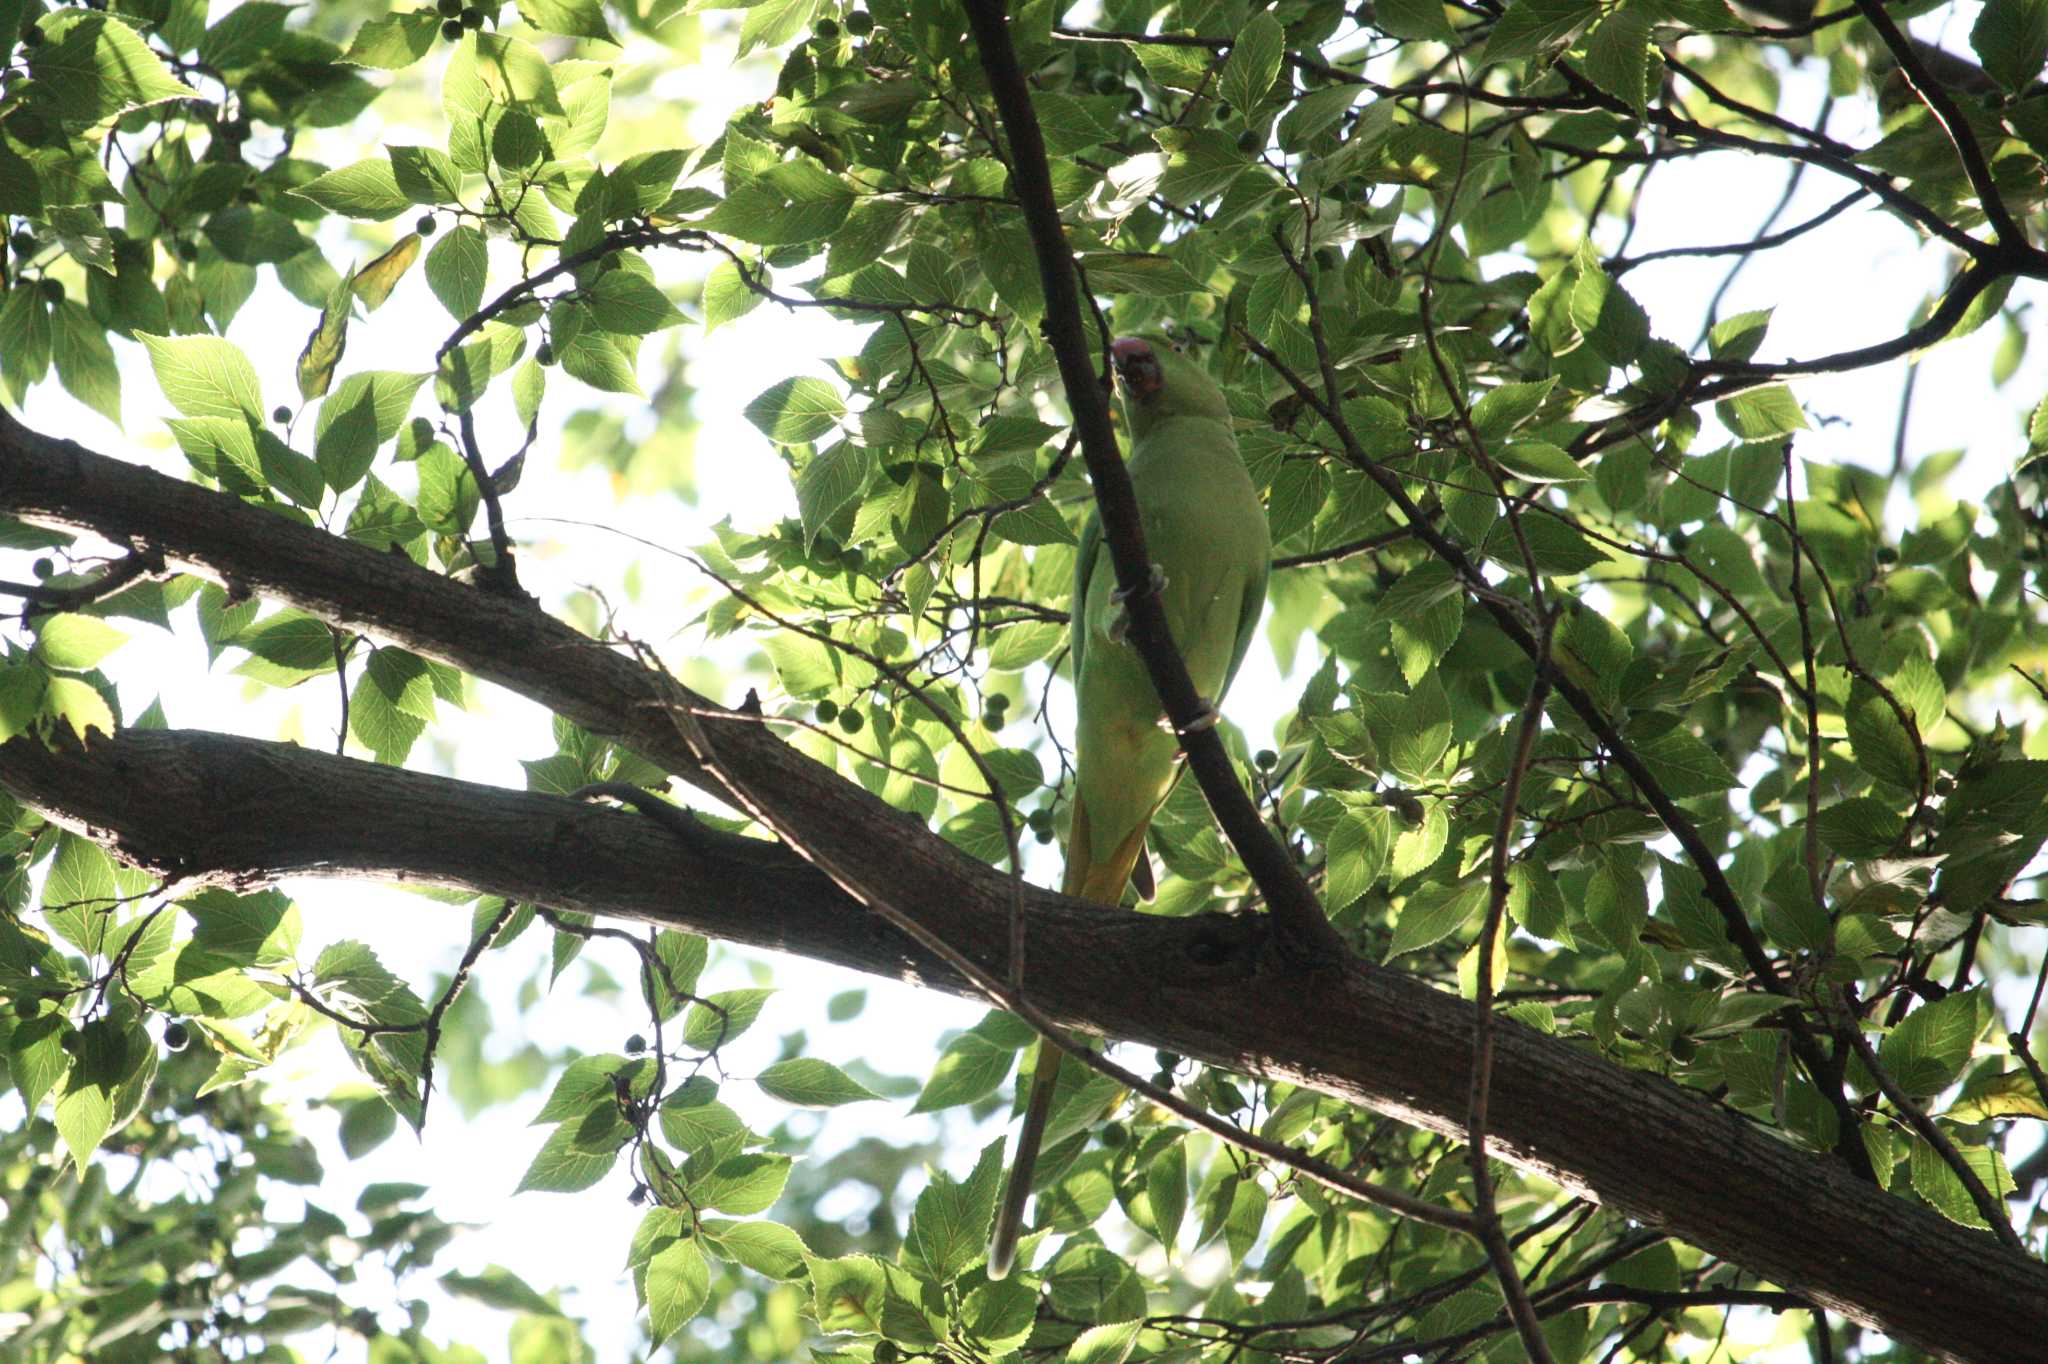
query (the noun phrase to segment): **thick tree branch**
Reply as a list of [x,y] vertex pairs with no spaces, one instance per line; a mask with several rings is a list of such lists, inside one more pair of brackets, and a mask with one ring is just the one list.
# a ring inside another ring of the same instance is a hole
[[[706,830],[686,839],[657,821],[552,796],[504,791],[273,743],[186,731],[135,731],[53,751],[24,738],[0,746],[0,781],[22,798],[166,877],[243,887],[288,874],[359,876],[455,887],[589,913],[625,915],[976,996],[961,979],[781,846]],[[1502,1019],[1494,1021],[1490,1149],[1501,1158],[1727,1258],[1826,1307],[1955,1360],[2023,1359],[2048,1332],[2048,1267],[1866,1184],[1691,1092]],[[1458,1140],[1464,1136],[1474,1026],[1469,1005],[1410,977],[1355,962],[1300,970],[1262,946],[1276,929],[1265,916],[1168,919],[1107,909],[1027,886],[1022,893],[1035,999],[1060,1022],[1337,1095]],[[986,971],[1004,973],[1012,882],[995,868],[971,863],[939,903],[905,902],[946,933],[982,926],[970,949]],[[854,834],[897,852],[909,882],[934,838],[894,814]],[[411,562],[347,547],[409,577]],[[467,920],[451,914],[449,941],[459,941]]]

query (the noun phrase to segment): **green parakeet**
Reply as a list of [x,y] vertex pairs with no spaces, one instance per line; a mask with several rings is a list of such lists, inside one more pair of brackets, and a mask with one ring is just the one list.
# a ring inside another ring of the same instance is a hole
[[[1224,396],[1204,370],[1159,339],[1120,338],[1110,350],[1132,441],[1127,464],[1171,634],[1201,697],[1219,702],[1247,653],[1264,601],[1271,557],[1266,514],[1240,458]],[[1071,609],[1070,648],[1077,699],[1076,778],[1062,892],[1112,905],[1120,902],[1143,851],[1147,828],[1179,773],[1179,740],[1163,725],[1163,709],[1138,651],[1123,639],[1125,617],[1098,517],[1091,516],[1080,542]],[[1042,1041],[1022,1127],[992,1235],[987,1274],[1002,1279],[1011,1267],[1062,1056],[1056,1046]]]

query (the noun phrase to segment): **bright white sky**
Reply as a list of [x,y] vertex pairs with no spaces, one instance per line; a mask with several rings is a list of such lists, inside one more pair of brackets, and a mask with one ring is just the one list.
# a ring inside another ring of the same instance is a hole
[[[779,461],[739,411],[760,389],[794,371],[830,376],[814,358],[854,351],[860,331],[818,316],[763,306],[707,343],[693,326],[680,333],[699,420],[696,506],[665,495],[618,501],[605,475],[560,473],[548,442],[569,410],[605,399],[552,370],[540,441],[508,506],[526,587],[552,605],[583,584],[604,587],[628,631],[682,660],[699,645],[686,626],[708,600],[689,572],[601,526],[681,549],[703,542],[719,517],[757,526],[794,510]],[[404,1132],[353,1164],[332,1143],[332,1114],[307,1110],[303,1128],[326,1136],[328,1177],[315,1196],[325,1207],[348,1209],[362,1183],[391,1180],[431,1183],[439,1215],[479,1226],[442,1258],[444,1270],[507,1265],[543,1291],[561,1285],[603,1360],[625,1359],[637,1332],[624,1252],[641,1211],[627,1205],[624,1172],[583,1195],[510,1194],[545,1133],[525,1125],[539,1097],[464,1122],[444,1098],[420,1142]],[[1753,264],[1724,300],[1722,313],[1778,306],[1762,358],[1809,357],[1899,333],[1923,294],[1939,285],[1938,265],[1894,219],[1860,206],[1807,239]],[[773,961],[777,995],[754,1032],[729,1050],[728,1072],[741,1077],[773,1058],[780,1034],[806,1029],[810,1055],[921,1077],[944,1033],[980,1017],[977,1006],[788,959]],[[332,679],[250,699],[225,671],[210,675],[197,635],[135,627],[136,640],[112,659],[131,716],[162,688],[170,723],[332,747],[339,717]],[[2024,413],[2048,382],[2048,355],[2035,351],[2001,393],[1986,380],[1997,325],[1926,355],[1906,444],[1909,459],[1965,443],[1973,452],[1950,491],[1978,502],[2024,451]],[[407,893],[350,883],[293,883],[307,927],[307,960],[328,940],[362,938],[423,993],[460,957],[468,915],[429,908]],[[1782,190],[1782,169],[1717,156],[1652,176],[1631,255],[1666,246],[1747,240]],[[519,762],[553,751],[544,711],[486,685],[468,714],[442,713],[444,744],[420,746],[412,764],[480,782],[523,787]],[[1817,427],[1798,447],[1808,457],[1889,466],[1902,363],[1873,371],[1799,382],[1796,389]],[[123,347],[127,434],[67,400],[51,382],[34,391],[26,416],[33,425],[182,477],[185,464],[158,421],[168,410],[137,347]],[[358,322],[344,366],[431,371],[433,348],[453,324],[414,274],[369,322]],[[546,1050],[615,1051],[642,1023],[628,1002],[582,996],[573,972],[502,1050],[531,1038]],[[229,331],[257,364],[269,405],[296,400],[291,368],[311,314],[266,282]],[[1725,264],[1682,260],[1642,267],[1625,280],[1661,334],[1686,345]],[[772,86],[773,63],[732,64],[728,38],[688,80],[697,105],[686,146],[712,139],[722,113]],[[1291,708],[1299,684],[1279,677],[1267,652],[1255,651],[1230,700],[1231,715],[1257,739]],[[545,970],[545,934],[535,929],[509,951],[487,956],[476,978],[497,1018],[509,1022],[520,983]],[[825,1116],[821,1153],[877,1130],[915,1139],[939,1130],[932,1119],[906,1117],[907,1103],[854,1105]],[[476,1344],[502,1358],[506,1316],[460,1302],[436,1301],[430,1336]],[[303,1096],[322,1095],[348,1066],[330,1036],[287,1061]],[[344,164],[386,134],[372,109],[361,125],[300,149]],[[1803,220],[1844,192],[1839,182],[1812,171],[1779,227]],[[856,1024],[824,1025],[824,999],[854,986],[869,990],[870,1008]],[[946,1124],[950,1169],[963,1174],[987,1136],[956,1117]],[[720,952],[704,977],[706,990],[757,983],[748,959]],[[766,1129],[784,1110],[736,1082],[722,1096]],[[515,448],[509,417],[498,400],[485,404],[484,448]],[[329,260],[368,259],[367,238],[323,234]],[[655,385],[670,348],[658,337],[643,350],[642,386]],[[631,964],[615,948],[590,946],[617,979],[631,979]],[[1950,45],[1960,48],[1975,6],[1947,17]],[[637,558],[645,591],[630,602],[619,583]],[[1836,136],[1866,145],[1871,131],[1836,122]],[[425,141],[428,130],[391,128],[391,142]],[[1792,99],[1787,114],[1803,119],[1818,97]],[[2024,309],[2039,286],[2021,286],[2008,305]],[[360,1359],[362,1343],[341,1339],[338,1358]],[[494,264],[492,292],[511,277],[503,259]],[[19,578],[27,565],[0,561],[0,576]],[[544,512],[591,528],[521,518]],[[1934,37],[1943,16],[1919,26]]]

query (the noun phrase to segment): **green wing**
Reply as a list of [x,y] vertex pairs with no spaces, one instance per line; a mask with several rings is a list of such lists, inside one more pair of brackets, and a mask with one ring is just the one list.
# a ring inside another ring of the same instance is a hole
[[1242,600],[1241,612],[1232,655],[1220,691],[1227,693],[1247,655],[1261,617],[1270,573],[1270,563],[1261,563],[1246,585]]
[[1102,544],[1102,535],[1099,511],[1091,511],[1080,537],[1075,565],[1073,592],[1070,601],[1070,662],[1075,685],[1079,686],[1087,628],[1085,619],[1090,581]]

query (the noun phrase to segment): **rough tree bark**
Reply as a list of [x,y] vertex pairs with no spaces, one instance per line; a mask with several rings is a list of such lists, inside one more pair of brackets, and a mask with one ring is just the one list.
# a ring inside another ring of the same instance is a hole
[[[531,606],[443,579],[411,563],[30,430],[0,410],[0,512],[156,548],[174,565],[410,648],[516,690],[594,732],[615,737],[706,792],[735,795],[695,757],[671,709],[679,700],[697,715],[721,769],[740,782],[832,877],[778,845],[711,832],[687,840],[640,817],[410,773],[276,744],[187,731],[138,732],[52,750],[21,739],[0,747],[0,786],[166,878],[246,884],[289,874],[359,875],[451,885],[572,909],[653,920],[965,993],[961,978],[861,902],[884,886],[890,906],[998,980],[1008,978],[1008,916],[1023,912],[1030,1000],[1059,1023],[1318,1089],[1455,1138],[1464,1132],[1471,1007],[1416,980],[1360,962],[1292,963],[1261,916],[1164,920],[1078,903],[1010,880],[779,741],[755,718],[695,696]],[[1494,1136],[1503,1158],[1688,1240],[1848,1316],[1954,1360],[2027,1358],[2048,1335],[2048,1268],[1842,1173],[1681,1088],[1500,1019],[1493,1085]]]

